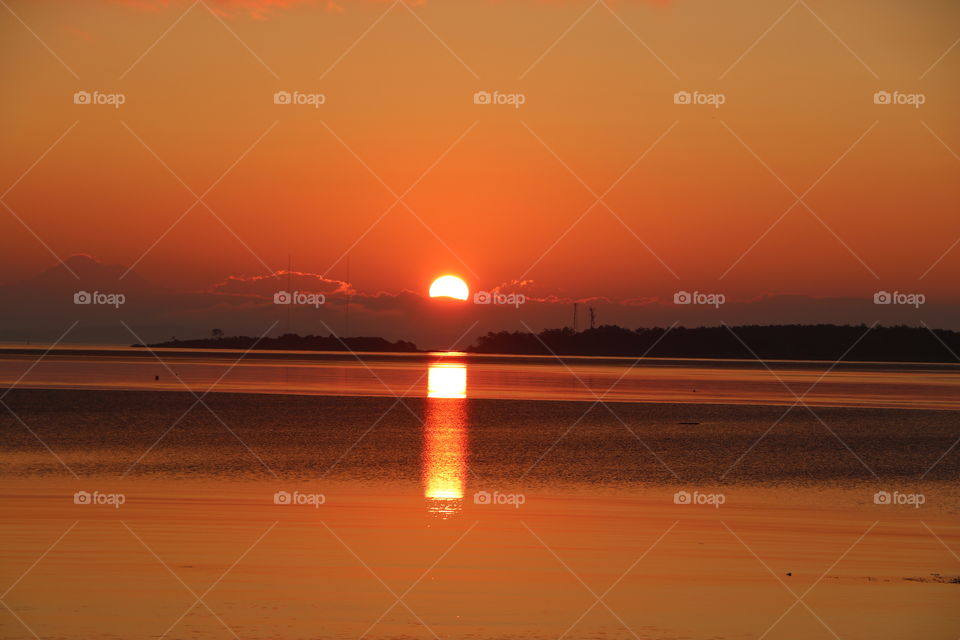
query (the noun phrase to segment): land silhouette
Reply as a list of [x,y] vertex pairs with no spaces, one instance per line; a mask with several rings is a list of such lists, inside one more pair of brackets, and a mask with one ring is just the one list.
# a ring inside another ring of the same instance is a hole
[[[146,345],[152,348],[161,348],[234,349],[329,351],[380,352],[416,352],[420,351],[413,343],[401,340],[394,342],[378,337],[358,337],[340,338],[333,335],[325,336],[311,335],[301,336],[297,334],[287,333],[275,338],[267,337],[260,338],[247,336],[224,336],[221,329],[214,329],[212,338],[180,340],[174,338],[169,341]],[[143,344],[134,344],[133,347],[143,347]]]
[[630,330],[612,324],[577,332],[569,328],[545,330],[537,334],[526,332],[491,332],[479,338],[470,350],[477,353],[540,354],[606,356],[634,356],[723,359],[753,358],[795,360],[843,360],[910,362],[955,362],[960,351],[960,332],[904,326],[876,327],[870,329],[865,325],[761,325],[705,327],[645,328]]
[[[548,329],[535,334],[528,332],[491,332],[478,338],[466,351],[479,354],[652,357],[724,359],[834,360],[892,362],[960,362],[960,332],[905,326],[823,325],[758,325],[706,327],[644,328],[633,330],[614,325],[606,325],[577,332],[570,328]],[[220,329],[214,329],[212,338],[169,341],[147,345],[152,348],[179,348],[383,352],[424,352],[411,342],[402,340],[394,342],[378,337],[349,337],[285,334],[275,338],[258,338],[246,336],[225,337]]]

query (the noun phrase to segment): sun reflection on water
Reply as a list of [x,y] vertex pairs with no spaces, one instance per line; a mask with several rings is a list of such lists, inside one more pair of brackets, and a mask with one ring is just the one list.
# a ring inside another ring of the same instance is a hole
[[468,421],[466,397],[466,366],[462,364],[435,363],[429,365],[426,416],[424,424],[423,471],[424,492],[429,513],[447,519],[462,511],[467,460],[466,432]]
[[428,398],[466,398],[466,365],[461,364],[433,363],[428,365]]

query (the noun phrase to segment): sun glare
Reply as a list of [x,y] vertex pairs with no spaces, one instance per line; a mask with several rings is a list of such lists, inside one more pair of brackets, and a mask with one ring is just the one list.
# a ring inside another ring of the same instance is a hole
[[469,294],[469,290],[464,280],[456,276],[450,275],[445,275],[436,279],[429,288],[429,295],[431,298],[438,297],[448,297],[460,300],[467,300]]
[[424,434],[423,467],[424,494],[427,500],[428,512],[443,519],[451,517],[462,511],[465,480],[467,472],[467,430],[468,418],[466,408],[466,366],[462,364],[431,363],[428,369],[428,398],[423,429]]
[[430,364],[428,370],[428,397],[435,398],[466,398],[466,366],[461,364]]

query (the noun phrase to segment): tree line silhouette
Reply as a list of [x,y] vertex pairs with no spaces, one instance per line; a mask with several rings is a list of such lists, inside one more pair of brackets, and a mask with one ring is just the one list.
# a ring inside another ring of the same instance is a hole
[[700,358],[747,358],[836,361],[842,357],[846,360],[904,362],[957,362],[960,351],[960,332],[904,326],[877,326],[869,330],[866,325],[821,325],[759,325],[706,327],[644,328],[632,330],[615,325],[606,325],[578,332],[570,328],[549,329],[536,334],[525,332],[492,332],[480,337],[468,351],[479,353],[546,355],[610,356]]
[[225,337],[221,329],[213,329],[211,338],[179,340],[174,337],[169,341],[147,345],[152,348],[174,348],[282,350],[327,351],[386,352],[418,352],[419,350],[414,343],[401,340],[394,342],[378,337],[359,337],[339,338],[333,335],[327,336],[311,335],[301,336],[297,334],[287,333],[275,338],[267,337],[259,338],[247,336],[239,336]]
[[[910,362],[960,362],[960,332],[905,326],[821,325],[756,325],[707,327],[641,328],[632,330],[615,325],[605,325],[577,332],[570,328],[548,329],[535,334],[528,332],[491,332],[479,338],[465,351],[482,354],[555,355],[694,358],[711,359],[744,359],[827,360]],[[402,340],[392,342],[380,337],[351,337],[287,334],[274,338],[241,336],[226,337],[221,329],[213,329],[211,338],[171,341],[148,345],[153,348],[256,349],[323,351],[387,352],[421,352],[414,343]]]

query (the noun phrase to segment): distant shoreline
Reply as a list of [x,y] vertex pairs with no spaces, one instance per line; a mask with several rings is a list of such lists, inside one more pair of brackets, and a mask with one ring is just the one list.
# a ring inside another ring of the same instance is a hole
[[[703,367],[764,369],[764,365],[777,369],[783,365],[799,368],[821,369],[826,365],[835,365],[836,369],[866,369],[894,367],[905,370],[935,367],[950,372],[960,369],[960,362],[884,361],[861,361],[846,359],[840,362],[820,360],[765,359],[761,362],[754,358],[713,358],[610,356],[504,354],[452,351],[424,351],[410,352],[261,350],[190,348],[148,348],[143,345],[118,346],[102,345],[94,347],[79,345],[60,345],[47,353],[46,358],[63,357],[102,357],[135,356],[150,360],[159,357],[164,360],[202,356],[212,358],[255,360],[263,359],[320,360],[345,360],[371,362],[389,360],[435,363],[442,362],[476,364],[495,364],[525,362],[530,364],[583,363],[618,366],[636,364],[648,367],[669,367],[695,363]],[[12,356],[37,357],[47,352],[47,347],[1,345],[0,356]]]
[[285,334],[278,337],[264,337],[258,338],[247,336],[218,337],[183,340],[174,339],[166,342],[147,344],[133,344],[132,347],[191,349],[271,350],[286,351],[320,351],[417,353],[422,351],[411,342],[400,340],[392,342],[380,337],[358,337],[340,338],[333,335],[325,336]]
[[[491,332],[481,337],[463,353],[481,355],[669,359],[722,360],[747,360],[817,362],[932,363],[948,364],[960,362],[960,332],[904,326],[793,325],[651,328],[632,330],[613,325],[577,332],[569,328],[545,330],[537,334],[525,332]],[[430,354],[410,342],[401,340],[394,342],[378,337],[303,336],[287,334],[274,338],[257,338],[246,336],[218,337],[130,345],[135,348],[323,352],[398,354]]]

